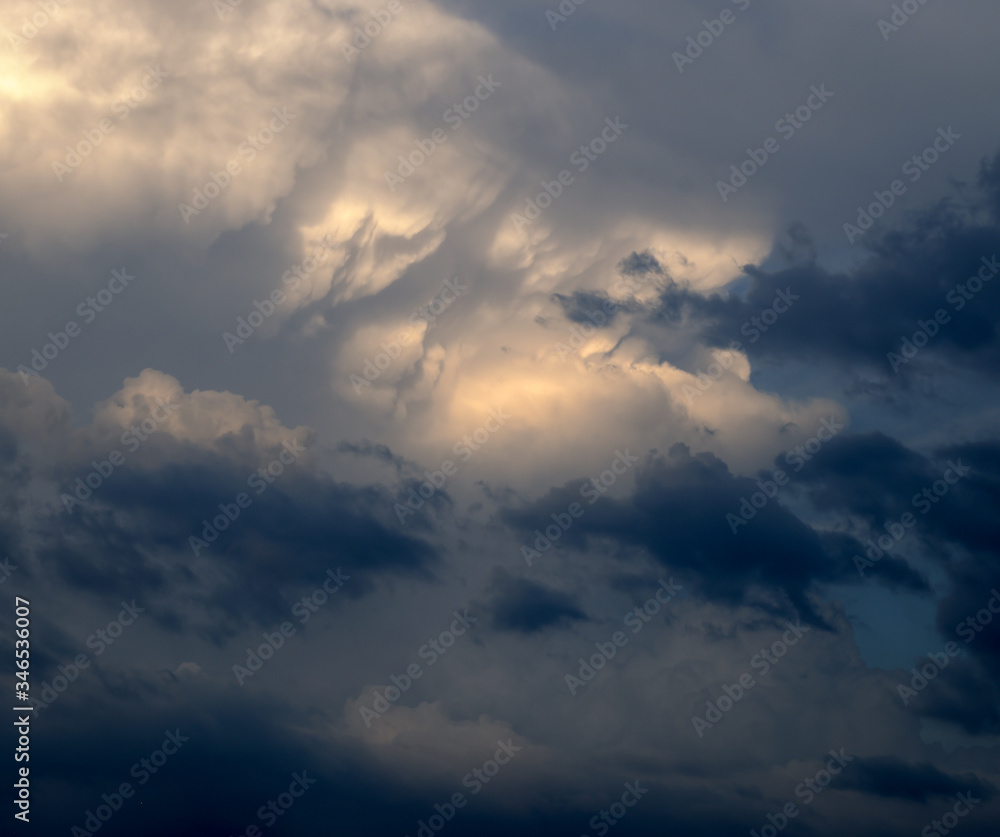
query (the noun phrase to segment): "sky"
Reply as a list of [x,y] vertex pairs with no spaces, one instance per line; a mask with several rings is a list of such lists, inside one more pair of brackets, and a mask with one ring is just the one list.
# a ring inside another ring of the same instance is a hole
[[332,834],[412,837],[630,835],[996,835],[1000,819],[1000,241],[999,9],[989,1],[581,0],[372,0],[6,0],[0,13],[0,639],[14,722],[8,724],[9,834],[224,837]]

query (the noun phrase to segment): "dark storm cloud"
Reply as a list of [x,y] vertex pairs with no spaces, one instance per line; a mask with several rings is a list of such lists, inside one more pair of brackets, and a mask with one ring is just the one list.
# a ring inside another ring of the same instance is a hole
[[[601,498],[584,508],[584,514],[559,540],[583,548],[593,539],[607,539],[620,544],[644,549],[665,566],[697,581],[696,588],[706,599],[730,606],[753,603],[782,616],[794,610],[817,625],[822,622],[808,596],[815,581],[858,581],[852,556],[863,551],[861,545],[849,536],[816,531],[774,499],[734,534],[726,515],[739,512],[741,501],[760,490],[754,479],[732,475],[725,463],[710,453],[692,454],[687,446],[677,443],[667,455],[650,456],[638,475],[635,492],[624,500]],[[527,536],[551,524],[550,515],[564,511],[579,494],[571,484],[551,492],[528,508],[503,510],[504,520]],[[892,558],[883,560],[882,580],[914,590],[927,590],[926,582],[903,562]],[[772,593],[778,594],[778,602],[768,601]]]
[[[203,605],[208,619],[197,627],[216,642],[250,622],[269,622],[288,610],[280,589],[312,583],[330,569],[341,567],[353,577],[344,594],[351,598],[372,592],[380,575],[404,575],[430,580],[439,555],[434,547],[395,526],[391,508],[396,497],[386,486],[342,484],[304,466],[291,465],[270,483],[259,478],[251,487],[247,481],[260,467],[259,456],[234,439],[211,450],[165,437],[151,437],[136,457],[134,467],[120,467],[84,502],[74,504],[70,513],[60,504],[36,520],[36,554],[41,566],[68,587],[110,603],[138,597],[146,603],[159,602],[152,616],[175,628],[179,611],[171,600],[180,588]],[[71,493],[82,470],[75,458],[48,466],[64,493]],[[253,501],[213,539],[214,521],[228,507],[231,516],[239,493],[245,493]],[[210,564],[216,581],[208,583],[202,564]],[[195,557],[190,538],[202,540]]]
[[940,602],[937,618],[938,627],[942,634],[964,648],[994,675],[1000,675],[1000,598],[1000,559],[995,548],[992,553],[982,552],[976,553],[974,559],[948,564],[950,588]]
[[1000,551],[1000,523],[997,516],[997,499],[1000,494],[1000,444],[993,440],[943,447],[926,458],[879,432],[838,436],[816,454],[800,478],[815,505],[821,510],[848,512],[862,517],[873,529],[880,528],[887,519],[897,520],[906,511],[919,518],[918,536],[934,543],[959,545],[996,570]]
[[624,275],[629,277],[640,276],[644,277],[650,274],[662,277],[667,275],[653,254],[647,251],[640,253],[634,252],[620,262],[617,269]]
[[[874,232],[857,244],[864,256],[859,267],[834,273],[814,261],[815,250],[801,225],[792,228],[786,256],[799,261],[788,268],[769,271],[754,265],[744,266],[743,295],[703,295],[669,280],[651,320],[669,328],[686,322],[698,328],[707,344],[724,348],[739,340],[750,357],[786,363],[826,360],[840,365],[878,371],[891,378],[896,370],[887,353],[902,353],[905,338],[911,338],[929,320],[927,347],[895,363],[902,380],[937,359],[973,367],[984,376],[994,377],[1000,367],[1000,291],[992,278],[1000,273],[1000,224],[985,211],[1000,202],[1000,155],[989,165],[984,162],[976,189],[966,201],[944,199],[932,208],[913,213],[900,231]],[[773,307],[782,294],[793,297],[793,302],[779,301],[776,322],[770,313],[762,322],[762,313]],[[943,322],[933,323],[937,311],[944,311]]]
[[[860,516],[874,529],[881,528],[886,519],[898,520],[903,513],[910,512],[919,519],[918,536],[932,544],[960,546],[977,558],[979,573],[1000,572],[1000,520],[997,515],[1000,492],[1000,443],[992,440],[944,447],[925,458],[879,432],[836,437],[816,455],[801,477],[813,503],[821,510],[846,512]],[[941,554],[942,562],[949,564],[948,555]]]
[[989,197],[990,205],[996,220],[1000,223],[1000,152],[990,161],[984,160],[981,165],[979,176],[979,183]]
[[575,621],[584,621],[588,618],[574,597],[528,579],[511,577],[507,572],[497,571],[489,590],[492,594],[487,606],[492,616],[492,626],[498,630],[530,635],[554,626],[565,626]]
[[[811,498],[818,508],[825,510],[835,509],[861,515],[873,525],[880,525],[885,518],[898,515],[907,510],[914,511],[911,499],[914,494],[937,479],[946,466],[943,462],[938,465],[881,432],[875,432],[837,436],[812,457],[808,470],[804,468],[800,478],[801,483],[809,487]],[[960,502],[953,495],[938,500],[937,506],[958,509]]]
[[988,801],[994,797],[996,789],[991,783],[982,781],[976,774],[948,775],[930,763],[908,764],[894,757],[855,758],[846,768],[837,780],[837,788],[852,789],[883,797],[925,802],[932,797],[945,797],[961,792],[971,791],[973,795]]
[[0,561],[12,558],[19,571],[30,574],[30,570],[23,566],[22,554],[23,530],[19,515],[26,505],[23,492],[30,479],[31,471],[29,459],[21,453],[15,434],[0,424]]
[[960,495],[965,501],[949,515],[947,505],[943,511],[941,523],[947,536],[959,540],[973,553],[991,553],[995,556],[1000,556],[1000,439],[985,439],[980,441],[947,446],[936,453],[941,458],[960,458],[973,469],[961,486],[965,489]]
[[[420,493],[420,487],[428,480],[425,467],[396,454],[387,446],[365,440],[359,443],[342,442],[337,446],[338,451],[362,457],[367,457],[391,466],[399,479],[394,488],[389,503],[394,511],[392,520],[424,533],[432,532],[435,524],[435,518],[427,512],[430,507],[443,514],[454,509],[453,499],[444,487],[434,486],[435,490],[428,498]],[[368,489],[367,496],[374,503],[383,499],[375,489]]]
[[604,294],[583,292],[577,291],[571,295],[553,294],[553,300],[562,307],[567,318],[573,323],[591,323],[598,328],[612,325],[621,307]]
[[565,315],[570,321],[577,323],[590,323],[599,328],[613,325],[619,315],[640,313],[645,310],[643,304],[635,300],[632,294],[641,287],[648,286],[665,276],[654,256],[647,252],[633,254],[617,266],[618,280],[610,295],[604,291],[593,292],[576,290],[570,294],[553,293],[552,298],[562,309]]
[[[957,405],[969,432],[952,432],[915,407],[918,385],[968,370],[996,383],[998,283],[989,283],[895,376],[885,358],[1000,246],[1000,156],[978,163],[995,139],[995,0],[925,5],[887,44],[875,23],[893,4],[634,0],[404,0],[360,6],[343,0],[152,0],[67,4],[26,43],[0,57],[0,107],[11,130],[0,132],[0,219],[4,366],[15,369],[124,263],[138,282],[41,373],[80,409],[144,366],[176,375],[193,402],[180,437],[158,434],[70,515],[56,499],[117,444],[52,400],[8,412],[10,403],[36,395],[15,376],[0,394],[0,552],[20,568],[0,588],[32,598],[32,684],[74,659],[87,635],[135,597],[147,615],[38,719],[32,774],[36,833],[64,835],[175,728],[191,740],[100,830],[100,837],[237,837],[301,770],[318,783],[264,834],[429,835],[425,823],[485,758],[475,734],[492,725],[529,735],[545,758],[534,774],[519,760],[444,826],[441,837],[581,834],[637,778],[652,790],[609,835],[760,833],[769,802],[794,788],[800,762],[834,744],[859,754],[855,767],[786,833],[915,836],[955,789],[994,792],[998,751],[986,740],[953,750],[922,739],[921,719],[948,721],[970,734],[1000,734],[998,619],[963,643],[955,628],[982,609],[998,581],[1000,454],[986,385]],[[725,518],[758,489],[751,439],[774,439],[804,401],[826,395],[818,366],[852,372],[870,392],[891,389],[898,410],[850,417],[868,432],[837,437],[735,535]],[[915,599],[928,620],[931,585],[939,598],[937,629],[967,650],[906,708],[893,691],[897,672],[870,668],[841,603],[823,595],[828,584],[878,585],[876,608]],[[516,551],[581,498],[577,479],[607,428],[650,455],[632,492],[588,504],[553,548],[574,559],[527,569]],[[549,687],[604,635],[596,627],[652,592],[651,562],[694,594],[645,630],[578,699]],[[744,671],[762,625],[798,613],[818,629],[704,741],[692,734],[686,710]],[[963,141],[859,243],[848,248],[839,226],[942,121],[954,121]],[[465,602],[478,602],[493,636],[463,640],[371,730],[347,728],[377,684],[388,685]],[[853,561],[868,533],[902,512],[952,457],[974,467],[909,535],[937,573],[925,581],[905,544],[860,580]],[[316,449],[348,456],[293,464],[195,557],[189,545],[234,500],[281,439],[261,405],[316,429]],[[510,396],[510,434],[428,500],[418,495],[427,462],[481,419],[458,428],[492,396]],[[328,609],[242,689],[229,669],[332,567],[352,576]],[[547,367],[528,336],[539,305],[572,323],[631,328],[615,349],[635,362],[601,366],[599,352]],[[162,60],[172,76],[63,183],[50,170],[148,60]],[[728,202],[714,186],[807,90],[827,82],[835,98]],[[217,172],[272,105],[296,111],[294,125],[187,226],[174,209]],[[347,382],[452,275],[474,289],[360,395]],[[553,178],[604,119],[620,115],[629,133],[516,237],[508,215]],[[753,368],[751,383],[717,387],[702,419],[674,409],[680,374],[739,339]],[[325,234],[340,252],[233,353],[223,341]],[[484,73],[504,85],[430,157],[424,138]],[[781,293],[798,298],[757,341],[745,330]],[[805,400],[760,380],[784,365],[809,378]],[[963,837],[996,834],[996,805],[963,820]],[[384,175],[420,147],[428,157],[397,190]],[[36,0],[9,0],[12,29],[40,13]],[[712,419],[755,415],[759,429],[739,436]],[[739,13],[703,46],[692,40],[724,10]],[[12,612],[0,613],[0,655],[13,660]],[[690,37],[700,56],[681,73],[674,54]],[[353,37],[372,40],[352,61],[341,50]],[[610,299],[620,306],[602,324],[590,316]],[[655,355],[678,369],[647,370]],[[421,506],[400,520],[395,505]]]
[[[956,659],[932,684],[918,694],[919,702],[914,701],[913,708],[923,716],[954,724],[969,735],[1000,736],[1000,688],[996,664],[991,670],[975,663]],[[902,680],[908,687],[912,681],[912,669]],[[958,642],[959,646],[971,651],[964,643]],[[922,664],[927,660],[921,660],[914,663]]]
[[[101,794],[117,794],[123,782],[131,783],[133,793],[99,832],[110,835],[144,834],[153,837],[181,832],[199,837],[243,834],[250,824],[273,834],[316,833],[342,829],[346,822],[366,820],[381,829],[402,829],[419,808],[401,788],[392,802],[381,796],[392,779],[350,748],[323,746],[314,737],[303,735],[286,706],[244,691],[212,687],[197,676],[158,672],[154,674],[110,675],[105,689],[78,686],[45,712],[34,725],[34,755],[45,767],[45,778],[38,782],[32,824],[46,833],[69,833],[72,825],[83,826],[88,812],[106,803]],[[287,791],[295,773],[312,783],[287,811],[258,818],[258,810]],[[182,741],[160,766],[150,768],[149,756],[161,746],[169,732]]]
[[[996,708],[996,677],[1000,672],[1000,616],[988,608],[1000,609],[1000,597],[992,593],[1000,588],[1000,443],[992,440],[944,447],[925,458],[878,432],[833,438],[814,458],[800,480],[814,505],[824,512],[856,515],[868,525],[873,539],[884,535],[908,513],[917,520],[896,549],[906,553],[914,542],[924,543],[928,554],[948,576],[948,589],[938,603],[936,624],[945,640],[953,642],[973,656],[974,664],[957,662],[942,680],[948,682],[921,706],[929,715],[954,722],[968,730],[1000,730],[1000,716]],[[884,559],[865,571],[867,579],[879,575]],[[955,484],[956,467],[970,469]]]
[[345,441],[338,443],[337,451],[354,454],[360,457],[370,457],[392,466],[398,475],[402,473],[408,462],[402,457],[393,453],[387,445],[381,444],[375,444],[366,440],[360,443],[353,443]]
[[[451,833],[497,837],[512,833],[540,837],[581,827],[598,809],[577,797],[556,803],[551,796],[578,790],[563,773],[538,772],[540,787],[527,789],[525,803],[512,809],[503,799],[504,790],[482,782],[475,794],[463,780],[497,749],[492,742],[480,752],[480,740],[447,757],[457,765],[454,771],[435,769],[431,776],[412,776],[381,753],[372,753],[361,741],[329,735],[333,719],[322,706],[291,711],[288,700],[216,682],[197,671],[113,670],[96,679],[88,671],[77,685],[33,721],[33,763],[46,764],[44,775],[33,787],[32,826],[46,834],[67,833],[110,800],[118,808],[100,828],[101,835],[127,835],[217,837],[243,835],[252,824],[265,834],[416,834],[420,826],[459,791],[465,803],[452,814]],[[646,828],[657,815],[654,802],[631,819]],[[287,796],[294,776],[306,778],[308,790]],[[169,739],[166,759],[150,757]],[[115,799],[125,782],[131,786],[131,797]],[[498,781],[523,768],[516,760]],[[268,802],[278,803],[277,814],[269,812]]]

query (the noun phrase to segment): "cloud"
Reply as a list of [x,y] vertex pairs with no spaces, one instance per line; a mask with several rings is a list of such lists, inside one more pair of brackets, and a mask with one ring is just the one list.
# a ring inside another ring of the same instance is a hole
[[[33,725],[33,744],[53,783],[33,783],[37,827],[48,834],[78,826],[173,729],[191,738],[102,828],[102,834],[243,834],[300,770],[318,780],[271,831],[416,834],[459,791],[470,800],[446,825],[453,835],[584,833],[617,805],[625,780],[650,788],[614,832],[757,833],[841,747],[856,761],[803,811],[798,826],[815,834],[915,835],[965,787],[993,796],[1000,699],[1000,624],[987,610],[998,577],[997,306],[992,280],[970,281],[1000,250],[1000,168],[995,121],[995,3],[967,0],[964,16],[929,3],[886,40],[872,4],[730,3],[583,3],[555,29],[538,2],[267,0],[227,3],[106,0],[94,5],[10,0],[0,23],[0,229],[4,294],[0,337],[0,586],[31,601],[32,690],[59,692]],[[358,711],[441,637],[464,606],[480,621],[368,728]],[[965,652],[906,705],[896,691],[928,654],[953,641]],[[899,176],[907,188],[853,245],[843,227]],[[900,167],[942,128],[961,138],[914,181]],[[862,577],[855,562],[908,511],[918,523]],[[473,797],[464,777],[491,760],[501,739],[524,749]],[[780,147],[724,202],[717,185],[773,136]],[[144,615],[98,654],[93,641],[133,599]],[[303,622],[302,603],[336,569],[351,579]],[[620,631],[628,641],[575,692],[566,685]],[[912,500],[961,460],[971,471],[919,511]],[[295,630],[242,682],[233,672],[287,624]],[[830,102],[786,135],[812,84],[833,92]],[[684,589],[667,607],[629,620],[668,578]],[[963,823],[969,834],[995,834],[998,814],[985,804]],[[406,521],[393,510],[457,467]],[[136,282],[104,304],[109,271],[125,268]],[[0,611],[0,653],[14,655],[14,615]],[[530,225],[513,222],[538,196],[556,193]],[[723,716],[701,735],[692,722],[712,704]],[[675,55],[693,44],[703,53],[680,73]],[[468,289],[436,312],[445,281]],[[628,127],[598,154],[607,121]],[[84,328],[63,348],[70,322]]]
[[[184,392],[175,378],[147,369],[95,408],[93,424],[73,429],[68,408],[43,380],[32,379],[26,388],[15,375],[3,372],[4,387],[17,396],[7,401],[2,424],[9,433],[32,426],[44,468],[36,472],[31,491],[48,502],[37,507],[30,529],[21,535],[45,569],[71,587],[109,601],[139,596],[159,604],[154,610],[165,625],[183,623],[218,640],[249,621],[269,622],[286,609],[280,588],[318,577],[331,566],[347,565],[358,576],[347,596],[370,593],[382,572],[431,578],[436,551],[424,542],[398,532],[390,523],[392,495],[387,487],[373,485],[361,488],[337,482],[317,469],[308,449],[314,435],[307,427],[285,428],[270,407],[228,393],[204,391]],[[206,609],[202,618],[171,601],[167,591],[183,589]],[[275,560],[291,553],[294,561]]]
[[553,627],[563,626],[572,622],[587,620],[587,616],[580,608],[573,597],[530,580],[513,577],[499,570],[493,584],[493,592],[491,606],[493,627],[498,630],[515,632],[528,635]]
[[992,784],[981,780],[974,774],[950,776],[928,763],[911,765],[891,757],[858,759],[847,767],[838,782],[841,787],[853,789],[886,798],[896,798],[924,802],[933,797],[946,797],[962,792],[969,792],[988,801],[995,795],[996,789]]
[[[662,564],[697,580],[697,591],[709,601],[734,607],[751,603],[777,615],[798,614],[816,624],[821,624],[810,595],[816,582],[859,581],[852,556],[863,552],[862,544],[845,534],[816,530],[774,499],[747,521],[740,514],[742,500],[760,492],[761,481],[771,482],[767,473],[759,481],[733,475],[722,461],[710,453],[693,454],[684,444],[677,444],[665,455],[650,455],[640,468],[634,491],[624,499],[598,498],[565,536],[565,542],[583,550],[601,538],[642,548]],[[503,518],[524,534],[546,526],[550,512],[564,510],[579,493],[572,490],[577,484],[570,484],[526,508],[507,508]],[[885,579],[915,590],[926,590],[926,582],[903,562],[891,557],[885,565]],[[728,516],[737,518],[735,533]]]

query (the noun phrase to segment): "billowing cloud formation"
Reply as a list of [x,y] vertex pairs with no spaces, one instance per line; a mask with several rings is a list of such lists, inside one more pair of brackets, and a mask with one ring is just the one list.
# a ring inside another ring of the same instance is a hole
[[[307,428],[287,429],[269,407],[226,392],[184,392],[175,378],[147,369],[109,399],[97,405],[93,424],[73,429],[70,411],[45,382],[33,379],[26,389],[17,376],[4,373],[4,392],[11,394],[3,423],[8,432],[35,426],[31,447],[18,455],[25,475],[21,490],[35,496],[34,511],[22,536],[44,570],[112,601],[117,597],[159,598],[178,585],[217,617],[199,629],[219,637],[248,622],[263,623],[283,609],[279,591],[285,586],[321,576],[328,567],[349,562],[358,576],[347,595],[361,595],[381,572],[428,575],[435,558],[432,548],[389,527],[384,509],[390,495],[369,490],[367,497],[317,471],[309,448],[313,435]],[[199,616],[165,596],[159,617],[172,625]],[[292,549],[295,560],[275,561]],[[114,538],[105,528],[114,520]]]
[[[995,834],[1000,722],[996,282],[1000,197],[993,4],[832,3],[559,3],[398,0],[365,6],[342,0],[108,0],[100,5],[12,0],[0,16],[0,585],[31,602],[32,824],[40,833],[164,834],[512,834],[919,834],[967,800],[953,833]],[[14,660],[14,615],[0,614],[0,651]]]

